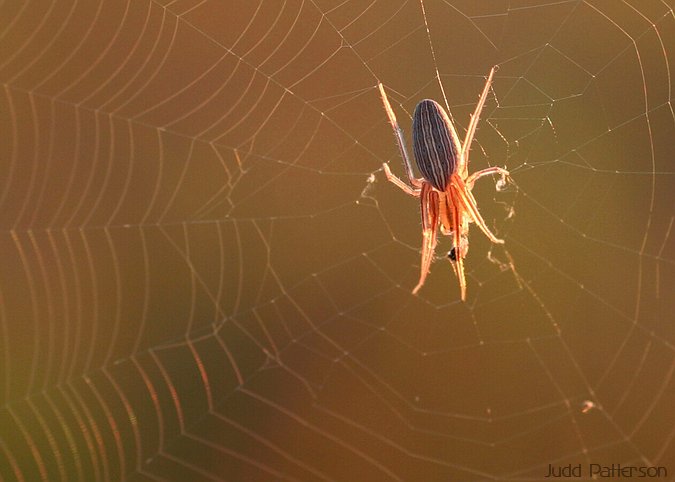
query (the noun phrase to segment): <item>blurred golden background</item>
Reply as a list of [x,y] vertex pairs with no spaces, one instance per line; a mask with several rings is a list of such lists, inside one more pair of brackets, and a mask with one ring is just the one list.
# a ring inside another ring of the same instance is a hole
[[[662,465],[675,475],[675,193],[675,118],[672,101],[675,31],[673,6],[661,1],[361,1],[292,0],[10,1],[0,2],[0,254],[0,476],[3,480],[456,481],[543,479],[550,465],[583,464]],[[418,297],[410,293],[419,275],[421,232],[418,203],[384,179],[383,161],[403,177],[403,165],[376,87],[382,81],[410,145],[410,116],[417,102],[426,96],[447,105],[462,138],[491,66],[498,67],[472,149],[470,172],[494,165],[509,168],[513,182],[499,190],[495,179],[478,181],[474,192],[485,220],[506,244],[493,246],[473,225],[466,262],[468,297],[464,304],[449,261],[450,237],[440,239],[436,261]]]

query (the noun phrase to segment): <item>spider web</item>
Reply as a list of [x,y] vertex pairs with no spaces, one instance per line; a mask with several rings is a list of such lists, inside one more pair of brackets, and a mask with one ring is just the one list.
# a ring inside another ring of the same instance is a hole
[[[675,261],[672,79],[675,13],[666,1],[284,1],[11,1],[0,2],[1,153],[0,384],[0,474],[4,480],[540,480],[550,464],[663,465],[675,481]],[[510,169],[512,183],[481,179],[473,190],[484,218],[505,244],[494,246],[473,226],[467,263],[468,300],[460,303],[458,283],[446,258],[451,238],[441,238],[429,278],[418,296],[410,295],[419,275],[420,224],[418,203],[387,182],[380,166],[386,161],[399,176],[405,172],[376,87],[382,81],[407,137],[413,106],[426,96],[447,104],[461,137],[492,65],[499,66],[472,148],[470,172],[494,165]]]

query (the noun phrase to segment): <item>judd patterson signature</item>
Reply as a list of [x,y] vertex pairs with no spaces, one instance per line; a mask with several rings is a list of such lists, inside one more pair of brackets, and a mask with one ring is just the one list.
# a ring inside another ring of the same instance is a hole
[[588,464],[577,464],[557,465],[549,464],[545,478],[585,478],[589,477],[594,479],[611,478],[665,478],[669,475],[666,466],[636,466],[617,464],[605,465],[594,463]]

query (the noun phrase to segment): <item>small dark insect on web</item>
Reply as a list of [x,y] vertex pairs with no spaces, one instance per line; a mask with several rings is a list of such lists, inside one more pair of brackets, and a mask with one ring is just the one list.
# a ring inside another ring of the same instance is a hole
[[451,261],[455,261],[457,260],[456,255],[456,250],[454,246],[448,253],[448,257]]

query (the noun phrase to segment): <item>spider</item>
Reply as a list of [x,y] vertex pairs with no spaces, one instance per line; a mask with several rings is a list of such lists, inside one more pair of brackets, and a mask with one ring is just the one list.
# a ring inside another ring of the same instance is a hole
[[471,117],[464,142],[460,144],[458,135],[446,111],[435,100],[425,99],[418,103],[413,114],[412,137],[414,157],[423,178],[415,178],[403,135],[382,84],[378,84],[383,104],[396,137],[410,186],[392,173],[387,162],[382,165],[388,180],[408,194],[421,199],[422,230],[423,237],[420,280],[412,292],[416,294],[423,285],[430,269],[437,241],[437,229],[440,222],[442,234],[453,236],[453,246],[448,255],[459,281],[461,300],[466,300],[466,282],[462,262],[468,251],[468,237],[469,223],[474,222],[493,243],[504,244],[503,240],[498,238],[490,231],[478,210],[472,191],[475,181],[484,176],[498,174],[504,179],[509,175],[508,171],[499,167],[490,167],[468,175],[469,152],[479,118],[490,88],[496,67],[492,67],[476,108]]

